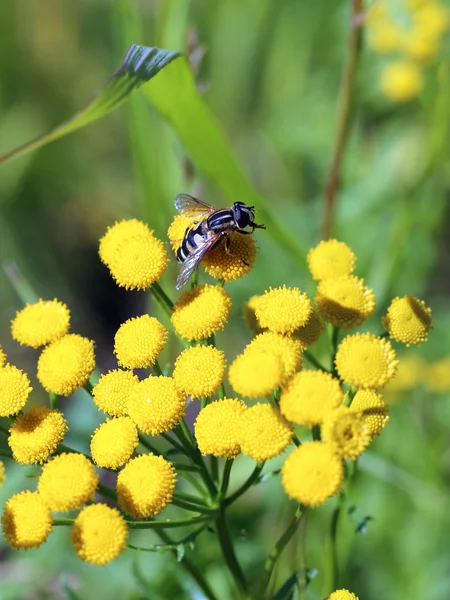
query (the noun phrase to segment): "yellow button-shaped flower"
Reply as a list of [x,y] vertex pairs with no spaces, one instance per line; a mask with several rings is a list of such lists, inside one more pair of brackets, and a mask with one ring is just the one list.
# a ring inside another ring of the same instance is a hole
[[201,410],[197,417],[194,426],[195,435],[200,452],[204,455],[210,454],[217,457],[233,459],[240,453],[240,445],[238,440],[239,422],[239,418],[246,409],[245,405],[241,400],[225,398],[211,403]]
[[325,328],[316,311],[313,311],[305,325],[295,330],[292,335],[296,339],[300,342],[303,348],[305,348],[311,345],[318,340]]
[[302,362],[302,343],[297,339],[268,331],[258,335],[248,344],[244,350],[244,354],[248,351],[259,350],[271,354],[276,354],[280,359],[283,365],[284,372],[283,383],[291,377],[294,373],[300,369]]
[[291,441],[293,434],[291,426],[276,408],[271,405],[259,403],[244,411],[240,417],[238,423],[238,441],[241,447],[242,453],[259,462],[267,460],[279,455],[284,451]]
[[255,304],[255,313],[261,327],[266,328],[276,333],[285,334],[293,333],[296,328],[306,325],[313,311],[312,305],[306,294],[301,292],[298,288],[289,288],[285,286],[279,288],[271,289],[260,296]]
[[392,62],[385,67],[381,75],[380,86],[383,93],[387,98],[396,102],[406,102],[417,96],[420,92],[423,86],[423,78],[421,70],[414,62],[402,59]]
[[167,234],[169,241],[174,252],[176,252],[182,242],[186,232],[189,227],[193,225],[193,221],[192,220],[181,215],[177,214],[174,218],[168,229]]
[[335,591],[326,598],[325,600],[358,600],[358,597],[353,593],[345,589],[342,589]]
[[350,410],[347,406],[342,406],[337,409],[329,413],[325,419],[321,429],[322,439],[324,443],[328,444],[337,455],[343,458],[354,460],[363,453],[371,440],[368,429],[365,424],[364,418],[361,412]]
[[364,285],[364,280],[353,276],[342,276],[335,278],[330,278],[320,281],[318,286],[315,300],[319,313],[325,321],[344,329],[355,327],[360,325],[372,314],[375,309],[375,297],[373,291]]
[[380,395],[373,391],[369,390],[360,390],[355,394],[349,410],[355,411],[361,414],[368,432],[372,439],[378,436],[389,420],[389,411],[388,407]]
[[320,280],[332,277],[337,277],[351,274],[355,267],[356,256],[350,248],[344,243],[334,239],[322,241],[314,248],[309,251],[307,258],[309,268],[314,280]]
[[109,372],[101,376],[99,381],[93,388],[92,392],[93,400],[100,410],[112,416],[122,416],[126,414],[128,400],[132,390],[139,382],[139,378],[130,371],[117,369]]
[[408,346],[412,344],[418,344],[427,340],[427,336],[432,323],[431,313],[431,309],[427,307],[423,301],[417,298],[408,295],[403,297],[396,297],[391,303],[387,310],[387,314],[383,319],[383,323],[392,338],[399,342],[405,343]]
[[25,405],[29,395],[32,390],[28,376],[23,372],[14,366],[8,364],[0,369],[0,417],[12,416],[18,413]]
[[273,353],[253,348],[248,348],[245,352],[237,357],[230,366],[229,373],[229,380],[233,390],[240,394],[249,398],[254,398],[263,397],[271,393],[281,385],[284,379],[284,367],[282,361],[277,353]]
[[32,304],[28,304],[21,310],[17,312],[11,324],[12,333],[12,337],[21,344],[35,348],[53,342],[68,333],[70,324],[70,312],[67,306],[55,299],[47,301],[41,299],[36,303]]
[[130,418],[125,416],[122,416],[108,420],[100,425],[95,431],[92,437],[90,446],[92,459],[100,467],[105,468],[116,469],[124,465],[131,457],[139,442],[136,426]]
[[185,349],[176,359],[173,377],[179,389],[192,398],[202,398],[210,396],[215,393],[220,386],[224,377],[226,365],[224,353],[211,346],[204,346],[201,345]]
[[167,340],[168,333],[166,328],[155,318],[148,315],[143,315],[139,317],[129,319],[120,326],[115,336],[115,340],[114,351],[120,366],[131,369],[138,368],[143,368],[152,366],[163,349]]
[[226,282],[233,281],[243,277],[251,271],[255,262],[257,254],[257,247],[252,235],[244,235],[234,231],[228,238],[229,247],[228,251],[224,240],[206,254],[202,261],[202,265],[207,273],[216,278],[221,279]]
[[4,508],[2,515],[2,528],[4,536],[9,545],[16,549],[27,549],[40,546],[45,542],[52,529],[52,525],[53,521],[50,509],[37,492],[24,491],[15,495],[8,500]]

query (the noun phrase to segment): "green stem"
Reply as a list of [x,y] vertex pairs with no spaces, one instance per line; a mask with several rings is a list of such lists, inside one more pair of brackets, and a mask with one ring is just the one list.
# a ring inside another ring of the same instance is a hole
[[296,510],[293,518],[284,532],[275,544],[266,561],[260,583],[257,598],[263,598],[270,581],[275,565],[284,549],[293,536],[300,521],[305,513],[301,504],[296,508]]
[[308,350],[304,350],[303,353],[304,357],[314,366],[318,369],[327,372],[329,371],[315,358],[313,354],[311,354]]
[[162,369],[161,369],[159,364],[157,360],[155,360],[155,362],[153,366],[153,370],[154,370],[157,376],[162,376],[163,374]]
[[83,387],[90,395],[92,395],[92,391],[94,386],[91,382],[92,381],[88,380]]
[[234,463],[234,459],[227,459],[224,466],[222,481],[221,486],[221,495],[223,499],[225,497],[228,490],[230,480],[231,470]]
[[232,495],[225,499],[225,505],[227,506],[233,503],[251,487],[258,479],[263,469],[265,462],[257,463],[251,475]]
[[223,400],[225,397],[225,390],[224,383],[222,383],[217,393],[219,398],[219,399]]
[[99,494],[103,496],[111,499],[117,501],[117,496],[114,490],[113,489],[106,486],[100,482],[99,482],[97,490]]
[[150,452],[156,455],[156,456],[160,456],[161,452],[148,441],[143,435],[139,434],[139,443],[143,446]]
[[168,434],[166,433],[162,433],[161,436],[175,448],[183,454],[186,454],[184,447],[180,444],[172,437]]
[[222,504],[216,524],[218,539],[225,561],[235,583],[240,598],[244,600],[249,598],[247,583],[235,553],[230,536],[226,519],[225,506]]
[[201,475],[212,497],[216,497],[217,493],[216,487],[213,481],[197,448],[194,447],[191,441],[191,435],[183,418],[173,431],[178,437],[187,452],[195,464],[199,466]]
[[55,410],[59,409],[59,402],[57,394],[50,392],[49,395],[49,404],[51,409],[55,409]]
[[217,457],[211,455],[210,458],[210,463],[212,478],[215,484],[217,485],[218,483],[219,478],[218,465],[218,461]]
[[211,515],[203,515],[198,517],[185,519],[176,520],[156,521],[132,521],[126,520],[126,521],[130,529],[159,529],[183,527],[197,524],[211,519]]
[[69,447],[64,444],[60,444],[58,447],[57,452],[58,454],[58,450],[60,454],[60,452],[73,453],[80,454],[84,456],[90,460],[92,462],[93,462],[92,458],[88,455],[82,452],[76,450]]
[[72,518],[54,518],[53,521],[53,525],[56,526],[72,526],[76,520]]
[[321,439],[321,433],[320,426],[316,425],[315,424],[312,428],[312,435],[313,441],[320,441]]
[[331,550],[330,562],[331,580],[332,590],[337,590],[340,582],[339,564],[338,555],[337,541],[339,522],[343,505],[343,495],[341,494],[338,499],[338,504],[334,509],[332,514],[330,526]]
[[213,508],[209,508],[203,505],[194,504],[190,502],[184,500],[176,496],[172,498],[171,504],[178,507],[189,511],[201,513],[206,514],[213,514],[218,510]]

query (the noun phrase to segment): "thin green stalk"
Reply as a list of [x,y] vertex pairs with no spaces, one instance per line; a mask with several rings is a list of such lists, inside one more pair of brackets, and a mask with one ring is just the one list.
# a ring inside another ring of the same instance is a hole
[[225,499],[225,505],[227,506],[233,503],[251,487],[258,479],[263,469],[265,462],[256,464],[254,469],[250,476],[235,492]]
[[280,388],[276,388],[272,393],[272,399],[273,403],[277,406],[279,405],[280,397]]
[[117,500],[117,496],[115,491],[107,486],[99,482],[97,490],[99,494],[103,496],[111,499],[116,501]]
[[215,513],[217,509],[207,507],[203,505],[194,504],[190,502],[184,500],[175,496],[171,499],[171,504],[178,507],[189,511],[196,512],[204,514],[210,514],[210,515]]
[[218,465],[218,461],[217,457],[211,455],[210,458],[210,463],[212,478],[215,484],[217,485],[218,483],[219,478]]
[[165,433],[161,433],[160,435],[175,448],[183,454],[186,454],[184,447],[180,444],[172,437],[169,434]]
[[157,360],[155,360],[155,362],[153,366],[153,370],[154,370],[157,376],[162,376],[163,374],[162,369],[161,369],[159,364]]
[[208,397],[205,397],[201,398],[201,410],[203,410],[207,405],[210,401],[210,398]]
[[328,372],[328,369],[327,369],[315,358],[313,354],[312,354],[307,350],[303,350],[303,355],[308,361],[310,363],[318,369],[323,371]]
[[263,598],[270,581],[274,568],[282,552],[294,534],[300,521],[305,513],[305,511],[300,503],[296,510],[293,518],[284,532],[275,544],[266,561],[257,594],[256,598]]
[[58,447],[57,452],[75,453],[80,454],[81,454],[87,458],[92,462],[93,462],[92,457],[82,452],[76,450],[67,446],[64,444],[60,444]]
[[59,409],[59,400],[57,394],[50,392],[49,395],[49,404],[51,409]]
[[320,441],[321,439],[321,433],[320,426],[316,425],[315,424],[312,428],[312,435],[313,441]]
[[141,434],[139,434],[139,443],[143,446],[150,452],[156,455],[156,456],[160,456],[162,453],[154,446]]
[[226,519],[225,506],[222,504],[216,523],[218,540],[227,566],[233,578],[235,585],[240,597],[242,600],[249,599],[248,588],[244,575],[235,553],[230,536]]
[[54,518],[53,521],[53,525],[56,526],[71,526],[74,524],[75,520],[74,518]]
[[207,521],[211,520],[211,515],[203,515],[201,516],[192,518],[175,520],[157,521],[136,521],[126,520],[129,528],[134,529],[150,529],[163,530],[166,528],[173,528],[184,527],[194,525]]
[[[201,475],[212,497],[217,496],[217,490],[213,481],[197,448],[194,447],[190,440],[191,436],[186,424],[182,418],[180,424],[173,430],[178,437],[187,452],[195,464],[199,466]],[[189,435],[189,438],[186,436]]]
[[224,499],[228,490],[230,480],[231,470],[234,463],[234,459],[227,459],[224,466],[222,481],[221,486],[221,495]]
[[334,509],[332,514],[330,526],[330,538],[331,542],[330,561],[331,582],[332,590],[337,590],[340,582],[340,576],[338,552],[337,542],[339,523],[343,505],[343,495],[341,494],[338,499],[338,504]]
[[225,393],[225,389],[224,384],[223,382],[218,390],[217,394],[219,398],[219,399],[223,400],[224,399],[226,394]]
[[88,380],[83,387],[90,395],[92,395],[92,391],[94,386],[90,380]]

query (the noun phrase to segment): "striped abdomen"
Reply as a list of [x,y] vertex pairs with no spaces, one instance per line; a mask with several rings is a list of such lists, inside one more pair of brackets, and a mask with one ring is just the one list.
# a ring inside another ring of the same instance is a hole
[[206,241],[208,235],[201,223],[194,227],[186,230],[183,240],[176,253],[178,261],[182,263],[196,250]]

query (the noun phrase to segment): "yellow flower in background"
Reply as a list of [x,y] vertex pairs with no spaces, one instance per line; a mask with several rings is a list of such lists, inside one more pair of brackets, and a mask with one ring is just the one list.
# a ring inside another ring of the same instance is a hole
[[172,500],[176,481],[176,474],[172,463],[166,460],[161,456],[156,456],[152,454],[147,454],[135,458],[129,461],[125,468],[119,472],[116,489],[119,507],[126,513],[135,518],[148,518],[160,513]]
[[280,410],[289,421],[310,427],[321,424],[330,411],[342,405],[344,397],[339,381],[327,373],[317,370],[304,370],[292,377],[282,389],[280,397]]
[[18,413],[25,405],[32,390],[30,386],[30,381],[27,375],[19,369],[12,365],[8,364],[0,369],[0,417],[12,416]]
[[26,549],[38,547],[45,542],[52,529],[53,520],[50,509],[37,492],[23,491],[9,498],[6,504],[3,511],[1,520],[2,524],[3,535],[10,546],[16,549]]
[[229,380],[233,390],[245,397],[252,398],[264,397],[272,392],[282,384],[285,376],[283,362],[277,354],[253,348],[248,348],[245,352],[237,357],[230,366],[229,371]]
[[440,49],[440,39],[434,35],[431,35],[420,27],[416,27],[404,35],[402,47],[403,52],[411,59],[419,61],[428,61],[436,56]]
[[128,403],[128,414],[141,431],[148,434],[155,435],[167,432],[177,425],[179,421],[184,414],[186,405],[186,401],[183,394],[177,387],[173,378],[161,376],[157,377],[150,376],[139,383],[132,391]]
[[45,390],[59,395],[68,396],[86,384],[95,367],[94,341],[76,334],[68,334],[44,348],[38,360],[37,375],[38,379]]
[[76,453],[62,453],[43,465],[41,474],[38,481],[38,491],[41,497],[53,511],[65,512],[74,509],[79,508],[88,501],[93,500],[99,479],[95,468],[86,456]]
[[181,215],[177,214],[174,218],[171,224],[168,229],[167,234],[169,241],[174,252],[176,252],[182,242],[187,229],[193,224],[192,220]]
[[426,307],[425,303],[417,298],[408,295],[403,297],[397,297],[393,300],[388,308],[386,316],[382,318],[383,325],[386,327],[391,338],[408,346],[411,344],[419,344],[427,340],[427,335],[430,329],[432,321],[430,308]]
[[131,318],[121,325],[116,333],[114,340],[114,352],[120,366],[131,369],[153,366],[159,355],[162,351],[167,341],[168,332],[166,328],[155,318],[145,314],[139,317]]
[[245,405],[241,400],[235,399],[225,398],[209,404],[200,411],[194,424],[194,432],[200,452],[204,455],[210,454],[217,457],[233,459],[240,453],[240,445],[238,439],[238,428],[239,418],[246,409]]
[[450,12],[448,6],[439,2],[430,1],[428,2],[424,2],[413,11],[413,19],[417,28],[431,37],[440,38],[449,29],[450,21]]
[[354,270],[355,266],[356,257],[352,250],[344,243],[334,239],[322,241],[314,248],[309,251],[307,258],[309,269],[314,280],[320,280],[332,277],[338,277],[351,274]]
[[178,334],[190,341],[195,340],[207,339],[212,335],[223,329],[228,319],[231,309],[232,304],[230,294],[219,286],[215,286],[204,284],[181,294],[179,299],[175,304],[173,308],[173,313],[171,318],[173,326]]
[[0,459],[0,488],[6,480],[6,472],[4,463]]
[[103,374],[97,384],[93,387],[92,394],[93,399],[98,408],[111,416],[121,416],[126,414],[128,401],[131,392],[139,382],[139,378],[131,371],[117,369],[110,371],[106,374]]
[[202,260],[202,264],[206,272],[215,278],[221,279],[227,282],[233,281],[243,277],[251,271],[256,260],[257,252],[257,245],[252,235],[244,235],[234,231],[228,238],[229,242],[229,250],[226,249],[225,239],[214,248],[206,254]]
[[281,472],[281,481],[286,494],[290,497],[307,506],[317,506],[340,491],[344,476],[342,460],[335,454],[330,446],[318,441],[299,445],[288,457],[283,464]]
[[423,78],[421,70],[414,62],[403,59],[399,59],[388,64],[381,73],[380,86],[383,93],[387,98],[396,102],[406,102],[414,98],[419,94],[423,87]]
[[358,597],[353,593],[345,589],[341,589],[341,590],[334,591],[333,593],[328,596],[325,600],[358,600]]
[[342,406],[337,409],[328,413],[321,428],[322,441],[326,444],[328,444],[334,453],[343,458],[354,460],[364,452],[371,440],[363,415],[359,411],[351,410],[347,406]]
[[381,54],[390,54],[402,48],[402,44],[404,33],[402,29],[394,22],[389,20],[384,20],[371,26],[368,31],[368,43],[373,50]]
[[293,432],[291,426],[276,408],[269,404],[258,403],[243,412],[238,421],[238,442],[240,445],[242,453],[259,462],[273,458],[283,452],[292,440]]
[[369,389],[382,388],[396,373],[398,361],[391,343],[387,340],[368,333],[362,334],[356,334],[345,337],[339,345],[335,360],[336,368],[341,379],[347,384],[358,388]]
[[47,301],[41,299],[33,304],[28,304],[21,310],[17,312],[15,317],[11,323],[12,337],[21,344],[35,348],[48,344],[60,338],[68,333],[70,325],[70,312],[67,306],[56,299]]
[[[450,390],[450,357],[445,357],[437,361],[426,366],[422,363],[420,372],[421,376],[420,381],[423,381],[428,389],[433,392],[445,392]],[[405,358],[402,357],[400,361],[398,377],[395,378],[394,383],[398,378],[399,376],[403,376],[404,370]],[[419,361],[418,357],[415,357],[417,361]]]
[[305,348],[311,345],[318,340],[325,328],[316,311],[313,311],[305,325],[295,330],[292,335],[296,340],[300,341],[302,346]]
[[48,460],[63,440],[65,434],[68,430],[67,422],[63,415],[60,411],[50,409],[46,407],[38,407],[34,406],[24,413],[16,418],[15,422],[11,425],[10,432],[8,439],[8,444],[13,454],[13,458],[22,465],[42,463]]
[[394,397],[399,394],[412,390],[422,384],[428,369],[423,360],[417,356],[412,356],[402,355],[400,358],[395,377],[391,379],[385,387],[384,392],[389,398],[389,402],[392,403]]
[[276,354],[281,360],[284,370],[284,374],[283,383],[293,375],[296,371],[300,369],[302,362],[302,344],[299,340],[268,331],[257,335],[244,349],[243,354],[257,350],[271,354]]
[[115,256],[124,242],[137,237],[146,235],[150,232],[148,226],[143,222],[136,219],[131,219],[115,222],[113,226],[109,226],[106,232],[99,242],[99,255],[102,262],[108,267],[114,260]]
[[379,394],[370,390],[360,390],[355,394],[349,410],[355,411],[361,414],[368,432],[372,439],[378,436],[387,423],[389,419],[388,415],[389,411],[388,407]]
[[71,530],[71,541],[80,559],[86,562],[96,565],[103,565],[112,561],[124,550],[128,532],[127,523],[118,510],[101,503],[97,503],[84,508],[78,515]]
[[373,291],[364,285],[364,280],[355,276],[340,276],[342,277],[330,278],[320,281],[317,288],[317,292],[315,300],[319,313],[325,321],[344,329],[355,327],[360,325],[375,311],[375,297]]
[[255,313],[261,327],[266,328],[276,333],[285,334],[293,333],[296,328],[306,325],[313,311],[312,303],[308,298],[306,294],[301,292],[298,288],[289,288],[284,286],[280,288],[272,288],[259,297],[255,305]]
[[0,344],[0,367],[1,369],[4,365],[5,366],[7,360],[7,356]]
[[193,398],[202,398],[210,396],[215,393],[222,383],[225,374],[226,364],[224,353],[218,350],[213,346],[196,346],[184,350],[176,359],[173,377],[178,388],[187,395]]
[[122,466],[129,461],[139,442],[136,426],[130,418],[125,416],[110,419],[100,425],[95,431],[91,439],[90,448],[92,458],[98,467],[116,469]]

